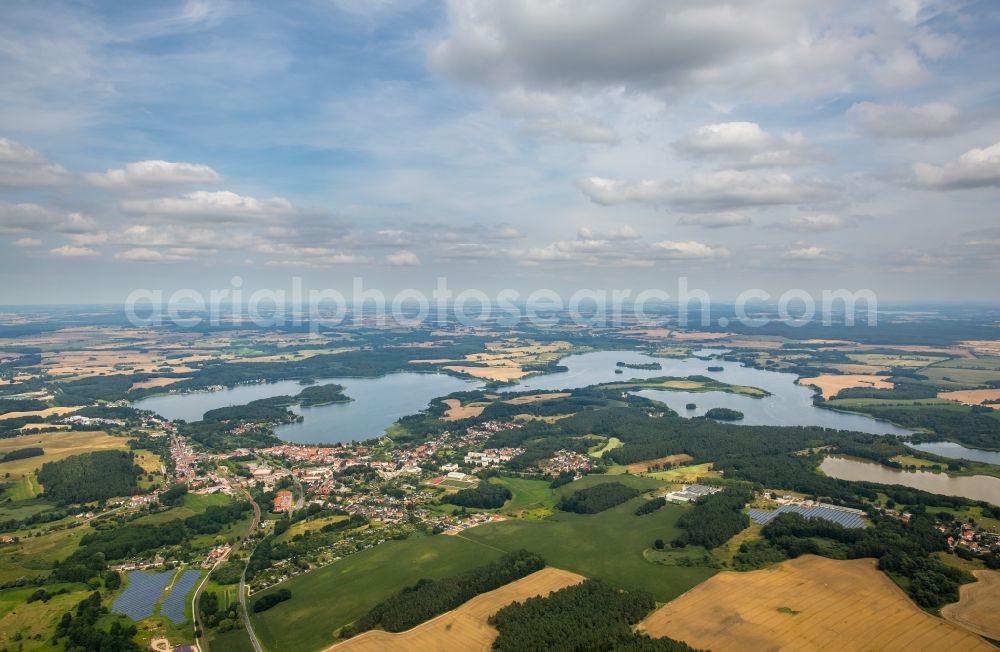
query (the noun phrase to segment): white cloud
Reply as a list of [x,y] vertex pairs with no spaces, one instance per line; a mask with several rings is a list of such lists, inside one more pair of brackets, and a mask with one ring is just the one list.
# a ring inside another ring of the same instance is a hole
[[682,154],[695,157],[715,157],[727,160],[730,165],[737,167],[763,167],[801,165],[814,162],[820,158],[820,150],[800,133],[790,133],[779,136],[772,135],[753,122],[739,121],[702,126],[687,136],[674,142],[673,147]]
[[829,253],[825,249],[815,246],[802,246],[785,251],[784,258],[791,260],[805,261],[826,259],[831,257]]
[[420,260],[414,252],[406,250],[403,250],[386,255],[385,259],[388,264],[395,266],[415,266],[420,265]]
[[25,237],[17,240],[12,243],[14,246],[22,248],[32,248],[37,247],[42,245],[42,241],[38,239],[29,237]]
[[785,223],[774,223],[773,226],[777,228],[787,229],[799,232],[822,232],[839,230],[851,226],[851,222],[837,215],[829,214],[812,214],[810,215],[800,215],[794,216]]
[[742,213],[732,212],[723,212],[698,215],[689,215],[681,217],[678,221],[678,225],[689,226],[701,226],[707,228],[724,228],[751,225],[753,222],[750,216]]
[[617,229],[605,230],[582,227],[578,230],[578,238],[581,240],[599,240],[604,241],[627,240],[634,240],[640,237],[638,233],[629,225],[624,225]]
[[61,257],[69,257],[73,258],[80,257],[92,257],[100,255],[98,252],[88,247],[65,245],[50,250],[51,254]]
[[643,180],[635,182],[620,181],[597,177],[589,177],[578,182],[578,186],[595,204],[610,205],[632,202],[658,204],[671,204],[676,206],[696,208],[732,208],[746,206],[793,204],[831,197],[831,189],[816,182],[799,181],[785,173],[761,174],[737,170],[723,170],[709,173],[697,173],[680,182]]
[[79,213],[64,213],[60,211],[32,203],[8,204],[0,202],[0,232],[23,232],[27,231],[73,233],[82,233],[90,231],[96,228],[96,224],[93,219]]
[[23,188],[60,185],[72,180],[72,175],[60,165],[51,163],[38,151],[6,138],[0,138],[0,187]]
[[881,138],[932,138],[953,135],[967,125],[961,118],[958,108],[951,104],[942,102],[930,103],[918,106],[909,106],[901,104],[881,104],[870,102],[855,103],[846,114],[855,121],[864,133]]
[[148,160],[128,163],[123,169],[110,169],[103,173],[91,173],[84,176],[93,185],[110,188],[133,188],[137,187],[218,183],[223,179],[217,172],[207,165],[182,162],[171,162],[159,160]]
[[664,257],[672,259],[692,260],[720,258],[729,256],[729,252],[726,248],[711,246],[697,241],[677,242],[664,240],[651,245]]
[[944,190],[963,189],[992,186],[1000,188],[1000,141],[988,147],[972,149],[961,155],[957,161],[938,166],[924,163],[914,163],[913,168],[914,181],[917,186],[928,189]]
[[288,215],[295,211],[290,201],[279,196],[268,199],[258,199],[248,196],[242,196],[229,191],[197,191],[180,196],[154,199],[140,199],[122,200],[121,207],[124,212],[134,215],[148,215],[169,216],[183,218],[213,218],[239,220],[257,219],[262,217]]
[[176,262],[188,260],[194,255],[195,251],[190,249],[171,249],[165,252],[144,247],[137,247],[115,254],[115,258],[119,260],[131,262]]
[[574,98],[541,92],[529,92],[522,89],[514,89],[501,95],[498,100],[498,105],[502,113],[518,120],[521,130],[531,135],[581,143],[598,144],[617,144],[620,140],[618,134],[606,123],[572,106]]

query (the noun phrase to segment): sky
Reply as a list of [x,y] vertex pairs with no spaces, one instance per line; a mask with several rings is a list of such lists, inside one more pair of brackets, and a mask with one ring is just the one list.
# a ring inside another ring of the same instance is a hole
[[440,276],[458,290],[621,288],[675,290],[680,276],[722,301],[755,287],[772,292],[871,288],[881,301],[1000,300],[1000,38],[1000,7],[994,2],[801,0],[504,0],[318,0],[289,3],[224,1],[67,3],[8,0],[0,12],[0,304],[119,303],[133,290],[226,289],[238,275],[246,288],[287,288],[296,276],[309,288],[350,288],[355,277],[386,292],[432,288]]

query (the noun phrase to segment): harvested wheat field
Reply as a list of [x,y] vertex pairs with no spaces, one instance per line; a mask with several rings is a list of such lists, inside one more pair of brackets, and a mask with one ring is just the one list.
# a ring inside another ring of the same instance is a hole
[[521,396],[506,401],[504,402],[513,405],[522,405],[554,399],[563,398],[567,397],[571,395],[569,392],[554,392],[550,393],[545,393]]
[[188,377],[179,377],[175,378],[165,377],[155,377],[132,383],[131,389],[143,389],[164,387],[172,384],[191,379]]
[[893,389],[894,385],[883,376],[856,374],[835,375],[831,374],[826,374],[816,377],[799,379],[800,384],[818,387],[821,391],[823,398],[828,399],[834,397],[840,390],[850,388]]
[[990,570],[974,571],[977,582],[964,585],[960,588],[960,602],[947,605],[941,609],[943,618],[994,640],[1000,640],[1000,571]]
[[488,404],[471,404],[463,406],[459,400],[455,399],[446,399],[442,401],[448,408],[443,419],[445,421],[454,421],[479,416]]
[[655,637],[668,636],[698,648],[712,649],[716,652],[754,650],[898,650],[951,649],[996,651],[989,643],[969,631],[922,611],[886,576],[877,570],[873,559],[841,561],[806,555],[768,569],[744,573],[722,572],[656,611],[639,624],[638,628]]
[[53,407],[40,410],[15,412],[8,412],[0,415],[0,420],[28,417],[37,417],[46,418],[54,415],[61,416],[82,409],[78,406],[74,407]]
[[625,468],[628,473],[636,474],[648,472],[652,466],[659,467],[662,469],[668,469],[673,466],[679,465],[693,460],[694,458],[687,454],[676,454],[655,459],[638,462],[626,465]]
[[330,648],[338,652],[416,652],[424,650],[442,650],[489,651],[498,633],[486,622],[490,616],[506,605],[532,597],[550,593],[583,582],[583,576],[560,569],[548,567],[493,591],[482,594],[470,600],[454,610],[446,613],[405,632],[396,634],[382,631],[369,631]]
[[444,369],[467,375],[472,377],[503,382],[520,379],[529,374],[519,366],[514,367],[500,366],[479,367],[465,366],[445,366]]
[[[996,400],[1000,399],[1000,389],[981,389],[977,390],[968,390],[941,392],[938,394],[938,398],[954,401],[968,405],[978,405],[988,400]],[[988,407],[1000,408],[1000,404],[993,404]]]

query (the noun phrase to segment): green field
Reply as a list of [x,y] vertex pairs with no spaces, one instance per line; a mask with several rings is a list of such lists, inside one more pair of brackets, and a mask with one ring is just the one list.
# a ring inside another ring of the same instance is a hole
[[601,446],[596,447],[587,454],[594,458],[601,458],[607,452],[616,448],[623,446],[623,442],[617,437],[611,437]]
[[[621,505],[594,515],[580,515],[561,512],[542,520],[514,519],[473,528],[458,536],[506,551],[524,548],[541,554],[550,565],[604,580],[617,586],[647,590],[660,602],[669,601],[714,574],[713,569],[693,567],[668,567],[651,563],[644,558],[644,552],[658,538],[669,541],[679,535],[675,522],[686,508],[670,504],[651,514],[639,518],[633,511],[645,498],[639,497]],[[616,481],[629,476],[615,476]]]
[[449,576],[486,563],[500,556],[502,552],[458,537],[441,535],[389,542],[351,556],[324,568],[296,577],[271,589],[288,588],[292,593],[292,599],[260,614],[252,614],[256,634],[267,649],[305,651],[318,649],[331,644],[336,630],[362,616],[380,601],[423,578],[434,579]]
[[526,510],[550,510],[554,507],[556,499],[548,481],[505,477],[500,478],[492,478],[491,482],[505,486],[512,491],[512,498],[502,507],[501,512],[514,513]]

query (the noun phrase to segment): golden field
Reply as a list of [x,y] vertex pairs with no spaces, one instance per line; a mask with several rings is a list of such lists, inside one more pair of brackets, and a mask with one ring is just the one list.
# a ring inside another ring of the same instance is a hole
[[841,561],[806,555],[764,570],[743,573],[723,571],[654,612],[638,625],[639,629],[655,637],[668,636],[698,648],[712,649],[716,652],[755,650],[911,650],[929,649],[996,650],[989,643],[969,631],[922,611],[885,575],[877,570],[873,559]]
[[1000,640],[1000,571],[990,570],[974,571],[977,582],[964,585],[960,588],[960,602],[947,605],[940,610],[943,618],[994,640]]
[[[954,401],[968,405],[978,405],[988,400],[995,400],[1000,399],[1000,389],[979,389],[975,390],[967,390],[943,392],[938,393],[938,398]],[[999,404],[994,404],[989,407],[1000,408]]]
[[892,389],[894,385],[883,376],[856,374],[835,375],[831,374],[825,374],[816,377],[802,378],[797,382],[804,385],[810,385],[820,389],[823,398],[828,399],[834,397],[841,389],[854,388]]
[[532,597],[544,595],[581,582],[586,578],[580,575],[556,568],[548,567],[497,589],[477,596],[455,609],[401,633],[390,633],[382,631],[369,631],[329,648],[338,652],[419,652],[431,650],[489,651],[498,634],[487,622],[490,616],[509,604]]

